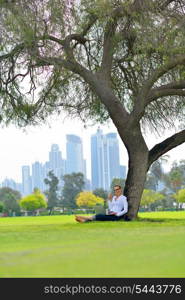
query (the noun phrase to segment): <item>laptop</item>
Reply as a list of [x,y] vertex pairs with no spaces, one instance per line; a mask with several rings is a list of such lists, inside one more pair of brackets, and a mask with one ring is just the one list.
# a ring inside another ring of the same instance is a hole
[[94,207],[96,215],[97,214],[106,214],[107,209],[103,206],[99,205],[100,206],[96,206]]

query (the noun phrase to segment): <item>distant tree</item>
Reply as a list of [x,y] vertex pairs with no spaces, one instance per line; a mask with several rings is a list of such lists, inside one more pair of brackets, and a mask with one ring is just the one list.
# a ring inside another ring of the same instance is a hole
[[3,202],[0,202],[0,213],[4,212],[3,211],[4,206]]
[[104,199],[104,207],[107,208],[107,202],[105,201],[108,197],[108,192],[105,190],[101,188],[98,188],[94,190],[93,193],[95,195],[99,197]]
[[141,200],[141,206],[146,207],[144,208],[149,208],[150,204],[156,201],[161,200],[164,198],[164,195],[163,195],[152,190],[150,190],[144,189]]
[[177,201],[180,205],[181,207],[182,203],[185,203],[185,189],[181,189],[179,190],[178,190],[176,194],[173,195],[173,196]]
[[104,199],[93,194],[92,192],[84,191],[85,192],[81,192],[77,195],[76,200],[76,204],[80,207],[93,207],[97,205],[98,203],[98,205],[102,205],[103,207],[104,203]]
[[112,193],[114,193],[113,190],[115,185],[120,185],[124,191],[125,183],[125,179],[121,178],[113,178],[112,182],[111,183],[111,187],[110,188]]
[[4,188],[0,188],[0,201],[2,201],[4,206],[4,212],[9,213],[7,214],[12,215],[13,212],[18,213],[16,214],[20,213],[20,208],[18,202],[20,200],[21,196],[20,192],[19,192],[8,187],[2,187]]
[[152,211],[159,210],[171,210],[175,208],[174,203],[174,199],[171,194],[166,194],[164,190],[160,192],[160,193],[165,196],[164,197],[163,199],[156,200],[156,201],[150,204],[150,206],[149,206]]
[[108,195],[108,192],[102,188],[98,188],[94,190],[93,189],[93,194],[99,197],[105,199],[103,200],[107,199]]
[[67,174],[63,176],[64,184],[62,192],[63,202],[63,206],[66,207],[71,208],[75,208],[77,207],[76,202],[75,200],[77,195],[82,191],[83,191],[84,185],[85,185],[84,176],[82,173],[74,173],[70,174]]
[[154,162],[151,166],[150,168],[150,172],[159,180],[162,180],[164,173],[163,164],[167,164],[168,162],[169,155],[168,157],[168,155],[164,155],[160,157],[155,161]]
[[173,161],[172,167],[169,173],[168,174],[168,178],[170,186],[171,184],[171,188],[175,193],[179,188],[180,190],[183,186],[185,182],[185,160],[181,160],[179,163],[175,161],[174,163]]
[[38,189],[35,189],[34,193],[26,196],[21,199],[19,203],[22,209],[27,210],[25,211],[30,211],[34,214],[38,209],[45,208],[47,207],[47,203],[45,195],[41,193]]
[[147,175],[144,187],[146,188],[144,189],[152,190],[156,191],[157,189],[157,181],[155,176],[149,172]]
[[165,174],[164,172],[163,165],[165,163],[167,163],[168,159],[168,155],[164,155],[157,160],[151,165],[148,173],[146,179],[145,185],[145,189],[151,189],[157,191],[159,186],[159,184],[162,180],[163,183]]
[[49,214],[52,214],[52,211],[54,207],[58,205],[59,200],[58,193],[57,195],[59,181],[57,177],[54,175],[53,171],[49,171],[49,173],[47,175],[48,178],[45,178],[44,180],[45,184],[49,186],[48,190],[46,192],[45,190],[45,195],[46,195],[48,200],[48,204]]

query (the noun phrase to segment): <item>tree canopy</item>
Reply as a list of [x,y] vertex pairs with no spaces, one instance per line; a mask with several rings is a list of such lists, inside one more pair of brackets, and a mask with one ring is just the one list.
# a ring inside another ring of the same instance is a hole
[[[35,122],[44,118],[54,111],[58,112],[64,109],[71,113],[77,114],[82,118],[94,118],[102,121],[112,116],[112,106],[108,107],[108,99],[103,101],[98,92],[94,90],[95,79],[90,74],[104,73],[104,79],[110,80],[112,91],[116,96],[118,108],[124,111],[126,117],[129,113],[150,126],[157,130],[166,126],[174,126],[174,122],[184,115],[185,75],[184,63],[185,59],[184,52],[184,1],[180,1],[112,0],[67,1],[59,0],[32,0],[27,3],[23,0],[12,1],[0,0],[0,20],[1,42],[0,54],[1,71],[0,75],[2,112],[0,117],[6,121],[14,119],[20,122]],[[184,118],[180,118],[184,124]]]
[[19,213],[20,212],[19,201],[21,199],[21,195],[19,191],[14,190],[8,187],[2,187],[0,190],[0,200],[3,204],[3,210],[7,213],[11,214],[13,212]]
[[174,194],[174,198],[180,203],[185,203],[185,189],[182,189],[178,190],[176,194]]
[[182,189],[184,187],[185,179],[185,160],[180,160],[180,161],[178,164],[177,161],[174,161],[166,179],[167,184],[175,193],[178,189]]
[[62,191],[62,202],[65,208],[66,207],[71,208],[75,208],[77,207],[76,202],[76,196],[83,190],[85,183],[83,174],[79,172],[80,173],[77,173],[67,174],[63,176],[64,184]]
[[144,189],[141,200],[141,205],[143,206],[147,206],[156,201],[161,200],[165,198],[165,196],[160,193],[156,192],[152,190]]

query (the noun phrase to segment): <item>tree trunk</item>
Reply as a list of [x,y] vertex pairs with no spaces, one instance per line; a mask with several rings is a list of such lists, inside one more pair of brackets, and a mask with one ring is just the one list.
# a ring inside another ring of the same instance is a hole
[[146,178],[148,162],[147,157],[148,157],[147,153],[138,152],[130,156],[129,159],[129,169],[125,185],[125,188],[124,193],[128,200],[128,212],[126,215],[126,220],[132,220],[136,218],[139,209],[141,197],[143,191]]
[[148,156],[149,152],[147,146],[141,133],[140,128],[137,128],[131,135],[127,137],[125,145],[126,145],[128,151],[129,161],[127,179],[126,178],[124,193],[127,198],[128,202],[128,212],[125,217],[125,220],[131,220],[136,219],[140,204],[140,202],[144,186],[148,169]]

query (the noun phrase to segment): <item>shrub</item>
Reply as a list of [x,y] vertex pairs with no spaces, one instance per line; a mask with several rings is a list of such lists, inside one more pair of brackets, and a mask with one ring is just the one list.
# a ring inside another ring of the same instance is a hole
[[44,194],[43,194],[38,190],[37,190],[33,192],[35,193],[29,195],[22,198],[19,203],[21,207],[22,208],[27,211],[33,211],[37,210],[41,208],[46,208],[47,206],[46,198]]
[[105,204],[104,203],[104,199],[94,195],[93,193],[86,191],[85,192],[81,192],[77,195],[76,200],[77,205],[80,207],[93,207],[98,204],[101,205]]

